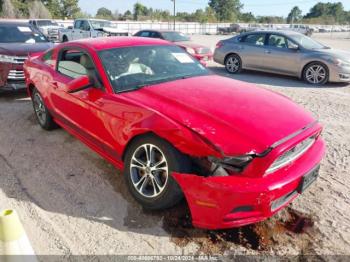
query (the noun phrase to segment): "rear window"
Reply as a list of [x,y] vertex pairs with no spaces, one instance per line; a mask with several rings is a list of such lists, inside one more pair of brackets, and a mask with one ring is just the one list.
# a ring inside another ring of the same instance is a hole
[[10,24],[12,25],[0,25],[0,43],[31,43],[29,44],[37,43],[48,42],[44,35],[43,35],[39,32],[33,31],[33,29],[27,25],[14,25]]

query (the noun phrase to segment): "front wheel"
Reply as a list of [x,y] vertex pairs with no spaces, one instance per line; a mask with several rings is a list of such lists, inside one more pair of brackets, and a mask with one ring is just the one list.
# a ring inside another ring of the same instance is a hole
[[189,170],[190,165],[187,158],[166,141],[151,135],[136,138],[129,147],[125,155],[124,170],[124,175],[129,189],[134,198],[146,209],[155,210],[163,209],[171,207],[180,202],[183,197],[181,189],[171,175],[172,172],[185,172]]
[[324,64],[317,62],[313,62],[306,66],[303,72],[303,79],[308,83],[314,85],[322,85],[328,82],[329,78],[329,73],[328,69]]
[[238,55],[234,54],[230,54],[225,60],[225,67],[228,73],[234,74],[239,73],[242,69],[242,63],[241,59]]

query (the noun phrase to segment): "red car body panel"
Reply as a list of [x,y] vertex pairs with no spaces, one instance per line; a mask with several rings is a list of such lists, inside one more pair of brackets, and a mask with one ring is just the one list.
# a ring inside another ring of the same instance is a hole
[[[163,40],[144,38],[110,38],[91,39],[62,44],[54,48],[53,59],[56,60],[58,49],[68,46],[84,48],[91,56],[99,72],[105,91],[95,88],[91,88],[72,93],[67,93],[67,86],[71,79],[56,72],[54,66],[45,64],[40,57],[30,59],[25,62],[26,81],[30,96],[33,85],[40,92],[55,121],[119,168],[123,168],[123,156],[128,143],[138,135],[151,132],[168,141],[181,152],[195,158],[211,156],[218,158],[268,152],[260,157],[256,157],[241,173],[233,173],[229,176],[221,177],[174,173],[172,175],[181,187],[190,208],[194,226],[215,229],[239,226],[259,221],[269,217],[285,206],[299,194],[296,190],[300,184],[302,177],[319,164],[325,151],[325,145],[320,135],[322,128],[307,112],[287,98],[273,92],[241,82],[213,75],[178,80],[155,85],[130,92],[114,94],[96,51],[112,48],[142,45],[171,45]],[[310,136],[316,136],[314,144],[298,159],[270,174],[265,172],[277,158]],[[271,209],[273,201],[292,192],[292,197],[276,209]],[[242,206],[250,206],[251,210],[231,211]]]

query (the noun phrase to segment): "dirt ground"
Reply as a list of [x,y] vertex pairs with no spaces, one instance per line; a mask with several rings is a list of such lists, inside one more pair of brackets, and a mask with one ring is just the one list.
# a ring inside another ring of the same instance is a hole
[[[348,85],[340,84],[329,84],[322,88],[313,88],[296,79],[255,72],[244,72],[232,78],[252,83],[282,93],[312,112],[325,127],[323,135],[327,143],[328,150],[322,165],[319,180],[292,204],[272,218],[259,224],[225,231],[206,231],[192,228],[184,205],[165,212],[144,212],[132,198],[128,192],[120,172],[110,164],[62,129],[49,132],[43,131],[36,122],[30,100],[22,93],[0,94],[0,209],[11,208],[16,209],[19,214],[36,254],[45,255],[101,255],[128,254],[151,255],[224,254],[228,257],[239,254],[278,255],[350,255],[350,89]],[[346,50],[350,50],[350,41],[347,34],[314,36],[320,41],[332,47]],[[206,44],[214,48],[216,42],[226,36],[192,36],[193,41]],[[209,67],[216,73],[226,75],[222,66],[212,63]]]

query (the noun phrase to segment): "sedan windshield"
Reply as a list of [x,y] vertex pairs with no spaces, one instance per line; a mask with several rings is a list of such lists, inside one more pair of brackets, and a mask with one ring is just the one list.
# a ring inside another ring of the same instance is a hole
[[99,54],[106,72],[113,87],[116,92],[130,91],[154,84],[203,75],[208,75],[209,73],[198,61],[190,56],[181,48],[177,46],[137,46],[133,47],[119,48],[100,51]]
[[106,27],[114,27],[113,23],[109,22],[111,21],[95,20],[90,20],[90,21],[92,25],[93,29],[100,29]]
[[181,33],[175,32],[162,32],[162,35],[164,39],[168,41],[175,42],[188,41],[190,40],[189,37]]
[[32,30],[29,26],[25,25],[19,25],[21,26],[14,25],[10,24],[12,25],[0,25],[0,43],[29,43],[31,44],[35,43],[48,42],[48,40],[40,33]]
[[327,47],[316,41],[311,38],[301,34],[294,34],[296,35],[292,35],[289,37],[301,46],[307,49],[326,49]]

